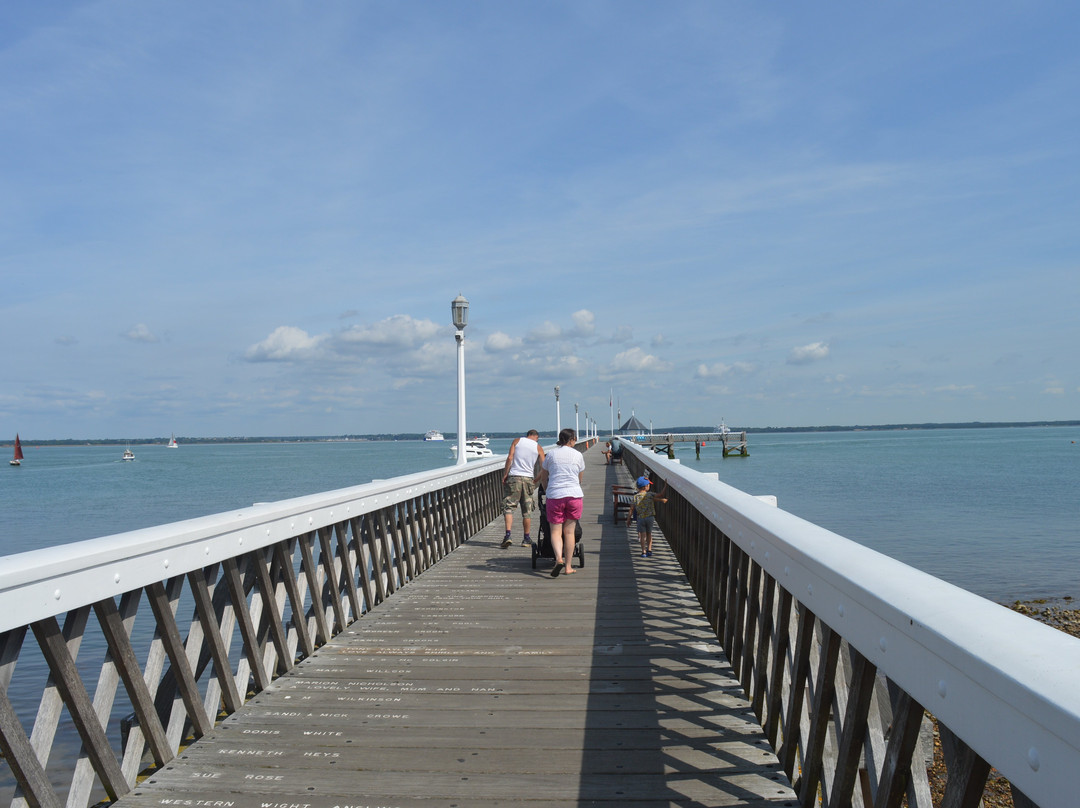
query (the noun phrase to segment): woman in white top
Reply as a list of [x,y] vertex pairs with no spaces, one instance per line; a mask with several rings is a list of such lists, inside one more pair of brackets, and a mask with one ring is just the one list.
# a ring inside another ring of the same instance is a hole
[[541,471],[540,482],[545,489],[547,518],[550,526],[550,535],[556,563],[551,572],[551,577],[556,577],[565,569],[565,574],[573,574],[572,562],[575,544],[575,528],[582,514],[583,498],[581,482],[585,467],[584,456],[575,449],[576,433],[573,429],[567,428],[560,431],[557,446],[545,455]]

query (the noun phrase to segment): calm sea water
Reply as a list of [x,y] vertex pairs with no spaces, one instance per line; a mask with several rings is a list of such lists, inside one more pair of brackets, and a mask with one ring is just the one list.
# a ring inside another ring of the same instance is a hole
[[[700,461],[689,444],[675,454],[687,468],[718,472],[721,480],[752,494],[775,494],[784,509],[937,576],[998,601],[1044,597],[1080,596],[1080,429],[1058,427],[873,432],[750,434],[750,457],[722,458],[717,443],[703,448]],[[136,461],[121,461],[122,447],[25,447],[24,466],[0,471],[0,500],[5,518],[0,533],[0,555],[49,546],[356,484],[451,465],[450,443],[406,441],[267,444],[185,445],[173,451],[163,446],[135,446]],[[495,453],[506,452],[510,440],[492,440]]]
[[718,472],[721,480],[750,494],[775,494],[781,508],[938,577],[999,602],[1040,598],[1080,597],[1080,428],[1030,428],[930,430],[748,435],[750,456],[722,458],[718,447],[707,445],[698,461],[691,445],[676,451],[676,457],[688,468]]

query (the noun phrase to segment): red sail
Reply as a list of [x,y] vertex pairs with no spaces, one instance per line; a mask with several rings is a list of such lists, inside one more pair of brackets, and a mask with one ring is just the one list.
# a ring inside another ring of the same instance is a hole
[[15,439],[14,450],[14,460],[20,460],[24,457],[21,446],[21,444],[18,434]]

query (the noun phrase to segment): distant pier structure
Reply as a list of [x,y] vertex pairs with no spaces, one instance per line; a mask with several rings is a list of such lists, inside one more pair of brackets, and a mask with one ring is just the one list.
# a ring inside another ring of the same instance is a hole
[[721,442],[723,456],[748,456],[747,432],[720,431],[703,433],[685,433],[641,434],[624,437],[638,445],[648,447],[658,453],[666,453],[669,458],[674,458],[674,448],[676,443],[694,442],[695,454],[699,458],[702,446],[709,442]]

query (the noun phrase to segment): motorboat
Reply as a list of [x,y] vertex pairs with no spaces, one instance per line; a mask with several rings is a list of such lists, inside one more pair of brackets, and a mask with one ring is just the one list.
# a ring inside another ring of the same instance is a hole
[[[490,439],[485,436],[469,439],[465,443],[465,460],[486,458],[495,456],[493,452],[488,445]],[[458,445],[456,444],[451,447],[455,459],[458,455]]]
[[121,460],[128,461],[132,461],[136,458],[130,447],[125,449]]
[[445,439],[443,434],[439,431],[434,429],[425,433],[424,440],[427,441],[444,441]]

